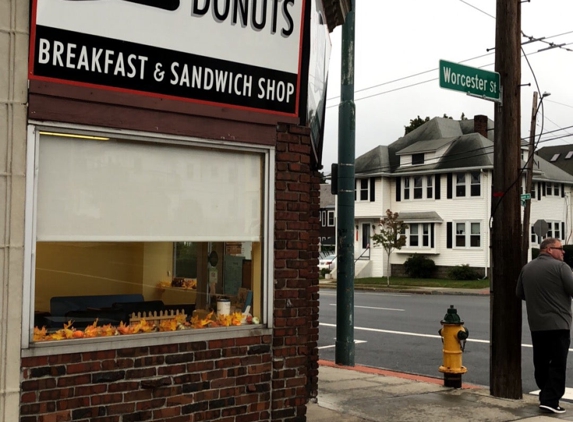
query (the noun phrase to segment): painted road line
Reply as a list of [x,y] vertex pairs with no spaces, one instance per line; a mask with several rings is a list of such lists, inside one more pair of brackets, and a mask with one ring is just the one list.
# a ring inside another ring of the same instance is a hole
[[[566,387],[565,390],[565,392],[562,398],[562,400],[564,400],[573,401],[573,388]],[[538,396],[540,392],[540,390],[536,390],[529,393],[531,395],[536,395]]]
[[[370,296],[383,296],[388,297],[386,296],[395,297],[408,297],[413,295],[405,293],[403,294],[397,293],[390,293],[368,292],[369,297]],[[333,289],[329,289],[329,291],[323,290],[320,291],[320,295],[323,296],[336,296],[337,292]]]
[[[401,312],[405,311],[404,309],[388,308],[378,307],[360,306],[354,306],[354,308],[369,309],[381,310],[396,311],[401,311]],[[336,306],[336,304],[328,304],[331,306]]]
[[[354,330],[358,330],[365,331],[382,333],[391,334],[411,336],[417,337],[432,338],[441,339],[440,335],[423,334],[419,333],[405,332],[390,330],[378,329],[363,327],[354,327]],[[491,342],[489,340],[485,340],[468,338],[466,341],[468,342],[488,344]],[[319,323],[320,326],[331,327],[336,327],[336,324],[323,323]],[[532,348],[532,344],[521,344],[522,347]],[[573,352],[573,349],[569,349],[569,351]]]
[[[335,347],[335,344],[331,345],[330,345],[318,347],[318,349],[322,349],[333,348]],[[368,341],[362,340],[354,340],[355,345],[356,344],[365,343]]]

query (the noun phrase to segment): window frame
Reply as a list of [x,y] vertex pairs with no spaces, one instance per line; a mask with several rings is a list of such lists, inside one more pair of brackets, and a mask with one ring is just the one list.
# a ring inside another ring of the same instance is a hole
[[[481,230],[482,226],[482,222],[478,220],[454,220],[452,229],[452,248],[457,249],[472,249],[474,250],[483,248],[483,236]],[[472,233],[472,228],[474,224],[479,224],[479,233],[475,234]],[[479,246],[472,246],[472,239],[477,238],[479,242]],[[463,225],[464,232],[458,234],[458,225]],[[458,245],[458,239],[463,239],[464,245]]]
[[403,178],[403,199],[406,200],[410,200],[410,178],[409,176]]
[[360,201],[368,201],[369,199],[369,178],[360,178],[362,179],[358,179],[358,183],[360,184],[359,195]]
[[411,164],[414,165],[423,165],[424,163],[425,157],[424,153],[418,153],[416,154],[412,154],[411,159]]
[[545,195],[547,196],[556,197],[560,197],[561,195],[561,186],[559,183],[551,182],[545,182]]
[[[406,176],[402,177],[401,192],[402,200],[417,200],[415,201],[423,200],[434,199],[434,184],[433,175],[414,175],[412,176]],[[416,181],[419,181],[419,186],[416,185]]]
[[[435,246],[435,237],[436,229],[432,230],[432,224],[435,228],[435,222],[417,222],[415,223],[408,223],[408,228],[406,232],[407,242],[407,247],[417,249],[432,250],[432,242]],[[412,244],[412,239],[416,239],[414,244]]]
[[327,227],[334,227],[335,225],[335,211],[333,210],[327,210]]
[[[239,143],[163,134],[143,133],[129,130],[121,131],[109,128],[102,129],[72,124],[47,123],[30,121],[27,130],[26,173],[26,193],[24,239],[24,275],[21,344],[22,356],[39,356],[74,352],[99,350],[103,347],[107,349],[114,349],[156,344],[177,344],[185,337],[188,341],[190,334],[193,341],[209,339],[242,337],[251,335],[254,328],[270,333],[273,326],[273,298],[274,260],[274,193],[275,149],[270,146],[246,145]],[[101,137],[105,139],[114,138],[143,143],[182,146],[188,147],[191,152],[195,147],[255,154],[261,156],[261,250],[262,254],[261,273],[261,324],[254,326],[238,326],[229,331],[216,328],[202,330],[187,330],[140,335],[104,337],[66,341],[33,342],[35,303],[34,299],[35,283],[35,265],[36,235],[38,180],[36,169],[41,160],[39,146],[41,132],[64,134],[77,138]]]

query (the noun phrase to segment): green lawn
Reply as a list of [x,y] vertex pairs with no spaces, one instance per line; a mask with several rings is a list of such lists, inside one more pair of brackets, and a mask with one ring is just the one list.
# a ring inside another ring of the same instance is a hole
[[[398,287],[402,288],[413,287],[433,287],[456,288],[470,288],[481,289],[489,287],[489,280],[461,280],[439,279],[420,279],[404,277],[390,277],[390,287]],[[377,286],[386,287],[387,283],[386,277],[381,278],[359,278],[354,281],[355,286]]]

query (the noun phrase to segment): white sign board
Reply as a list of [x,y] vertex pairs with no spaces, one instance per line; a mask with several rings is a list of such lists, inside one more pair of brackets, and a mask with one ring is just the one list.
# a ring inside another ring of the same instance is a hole
[[49,80],[72,84],[147,95],[293,115],[298,113],[299,78],[301,62],[304,0],[34,0],[32,22],[30,79]]
[[311,137],[315,153],[319,163],[322,151],[325,113],[329,63],[331,50],[331,43],[327,24],[321,0],[311,0],[310,31],[310,51],[309,74],[307,116],[307,122],[311,129]]

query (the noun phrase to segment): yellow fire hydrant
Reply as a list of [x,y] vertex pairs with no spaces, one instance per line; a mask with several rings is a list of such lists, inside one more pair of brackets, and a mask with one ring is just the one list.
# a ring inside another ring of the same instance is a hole
[[462,374],[467,373],[467,368],[462,365],[462,354],[464,350],[466,340],[469,335],[469,331],[463,326],[464,322],[460,318],[455,307],[451,304],[444,318],[441,322],[442,327],[438,332],[442,338],[443,348],[443,365],[439,367],[439,371],[444,373],[444,386],[456,388],[461,388],[462,384]]

